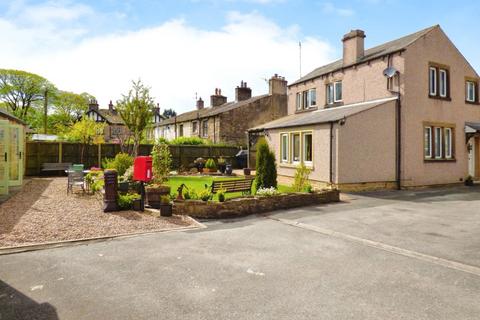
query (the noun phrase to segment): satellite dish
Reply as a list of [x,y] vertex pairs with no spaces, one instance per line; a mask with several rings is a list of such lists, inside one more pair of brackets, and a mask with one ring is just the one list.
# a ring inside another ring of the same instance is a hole
[[387,67],[383,72],[383,75],[388,78],[391,78],[397,74],[398,72],[395,68],[390,66],[391,67]]

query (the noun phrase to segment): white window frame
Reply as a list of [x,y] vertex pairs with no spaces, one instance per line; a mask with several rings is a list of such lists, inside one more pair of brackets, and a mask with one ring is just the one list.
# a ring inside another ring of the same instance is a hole
[[[437,94],[437,69],[434,67],[429,67],[429,95],[432,96],[436,96]],[[432,79],[433,81],[433,87],[432,84]],[[432,74],[433,71],[433,76]]]
[[[466,101],[471,102],[475,102],[476,100],[476,83],[472,81],[466,81]],[[473,88],[472,93],[473,93],[473,97],[470,97],[470,87],[472,87]]]
[[[300,132],[295,132],[291,133],[291,162],[294,164],[299,164],[301,160],[302,154],[302,149],[301,136]],[[298,160],[295,160],[295,143],[294,143],[296,134],[297,136],[298,134],[298,144],[299,144],[298,148],[299,152],[298,156]]]
[[442,127],[434,127],[434,137],[435,155],[435,159],[441,159],[443,156],[443,132]]
[[[305,165],[309,165],[311,166],[313,162],[313,133],[311,132],[304,132],[303,131],[301,141],[302,139],[301,145],[302,153],[301,157]],[[306,136],[311,136],[311,160],[306,161]]]
[[327,104],[329,105],[334,103],[335,92],[334,91],[334,87],[333,83],[328,83],[326,88]]
[[439,69],[439,96],[444,98],[447,97],[448,93],[447,91],[448,89],[448,74],[447,70],[443,69]]
[[309,108],[311,107],[315,107],[317,103],[316,88],[312,88],[308,90],[309,102]]
[[[289,134],[287,133],[281,133],[280,136],[280,153],[281,162],[284,163],[288,163],[289,161],[290,146],[289,139],[290,141]],[[284,147],[284,140],[285,139],[286,144]]]
[[[335,82],[334,83],[334,103],[343,101],[343,86],[342,81],[337,81]],[[337,99],[337,85],[340,85],[341,87],[341,95],[340,99]]]
[[[429,159],[433,158],[432,157],[432,141],[432,127],[424,127],[424,144],[427,143],[424,146],[424,158]],[[428,132],[429,137],[428,140],[425,140],[427,132],[428,130]],[[426,148],[428,145],[428,155],[426,152]]]
[[296,95],[296,110],[302,110],[302,94],[301,92],[297,92]]
[[[448,127],[445,127],[444,129],[445,143],[445,158],[448,159],[452,159],[453,155],[453,133],[452,128]],[[448,136],[447,134],[448,131]]]

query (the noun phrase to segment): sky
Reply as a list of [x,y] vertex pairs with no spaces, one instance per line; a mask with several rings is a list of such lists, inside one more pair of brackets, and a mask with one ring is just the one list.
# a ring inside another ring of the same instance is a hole
[[268,92],[267,80],[274,74],[284,76],[291,83],[300,76],[299,43],[302,42],[302,74],[340,57],[342,53],[342,35],[353,29],[362,29],[366,32],[365,47],[371,47],[433,25],[439,24],[476,70],[480,72],[480,55],[478,35],[478,15],[480,11],[480,2],[376,0],[313,1],[299,0],[191,0],[162,1],[143,0],[49,0],[45,1],[21,0],[0,0],[0,68],[25,70],[45,77],[60,89],[78,93],[87,92],[97,97],[101,107],[106,108],[110,100],[116,101],[129,91],[132,80],[140,79],[151,88],[152,95],[162,108],[174,108],[178,113],[194,109],[196,97],[202,97],[208,105],[210,95],[219,87],[229,100],[234,100],[234,89],[243,79],[252,88],[254,96]]

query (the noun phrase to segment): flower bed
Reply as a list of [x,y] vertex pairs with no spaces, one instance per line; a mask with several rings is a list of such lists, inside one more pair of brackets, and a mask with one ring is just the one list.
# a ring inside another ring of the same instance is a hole
[[292,193],[261,197],[254,197],[252,196],[232,199],[222,202],[192,200],[184,201],[174,201],[173,213],[177,215],[187,215],[196,218],[217,219],[234,217],[238,217],[265,212],[298,207],[335,202],[339,202],[339,191],[335,190],[324,191],[311,193]]

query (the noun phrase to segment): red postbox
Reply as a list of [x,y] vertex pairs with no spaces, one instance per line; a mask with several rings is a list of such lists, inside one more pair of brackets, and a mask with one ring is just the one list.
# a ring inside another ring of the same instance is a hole
[[134,168],[133,179],[137,181],[148,182],[151,180],[153,175],[152,170],[152,157],[150,156],[140,156],[135,158],[134,163]]

